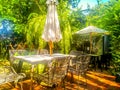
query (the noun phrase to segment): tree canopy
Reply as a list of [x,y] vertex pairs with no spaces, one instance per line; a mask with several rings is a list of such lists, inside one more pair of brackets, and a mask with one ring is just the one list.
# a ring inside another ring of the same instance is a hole
[[[62,32],[63,39],[60,42],[56,43],[55,44],[54,49],[58,49],[63,53],[69,53],[69,52],[73,46],[71,46],[72,42],[72,34],[77,31],[90,25],[92,25],[106,30],[110,32],[112,37],[111,44],[112,47],[111,48],[113,56],[115,56],[115,60],[116,59],[120,58],[120,29],[119,31],[120,27],[120,0],[110,0],[109,2],[103,3],[102,4],[102,0],[97,0],[97,4],[98,3],[95,7],[91,8],[88,5],[87,13],[88,11],[88,14],[84,14],[82,10],[78,6],[78,2],[79,4],[81,0],[58,0],[59,4],[57,6],[57,10],[60,23],[60,27]],[[15,44],[23,43],[27,45],[27,47],[32,48],[45,48],[47,45],[47,43],[42,40],[41,35],[44,28],[45,21],[46,19],[47,9],[46,0],[0,0],[0,21],[2,24],[2,21],[7,19],[7,20],[11,21],[14,25],[12,39],[13,40]],[[1,42],[1,47],[4,46]],[[70,7],[72,6],[73,8]]]

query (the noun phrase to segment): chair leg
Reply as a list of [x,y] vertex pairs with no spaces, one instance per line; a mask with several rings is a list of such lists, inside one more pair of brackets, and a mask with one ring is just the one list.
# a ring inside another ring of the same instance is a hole
[[60,85],[61,84],[60,86],[64,88],[65,88],[64,81],[61,81]]
[[73,83],[74,82],[73,73],[71,71],[70,76],[70,83]]
[[87,87],[87,77],[85,73],[85,84]]
[[78,73],[78,82],[77,80],[78,90],[79,90],[79,86],[80,88],[79,83],[79,78],[80,80],[79,75]]
[[62,79],[61,83],[62,81],[62,87],[64,87],[64,90],[65,90],[65,80],[67,76],[66,76]]
[[[82,75],[83,74],[78,74],[78,80],[77,84],[78,86],[78,90],[80,90],[80,85],[85,85],[87,88],[87,81],[86,74]],[[80,76],[83,76],[84,78],[84,79],[83,83],[80,83]],[[84,90],[86,89],[84,86]]]
[[85,84],[86,88],[84,87],[85,90],[87,87],[87,77],[85,72],[84,77],[85,81],[84,86]]
[[[20,90],[23,90],[23,84],[20,80],[19,84],[20,86]],[[18,85],[18,80],[17,79],[14,83],[16,88]]]
[[14,83],[15,86],[13,87],[17,87],[18,81],[19,80],[15,80]]
[[20,86],[21,90],[23,90],[23,84],[24,83],[20,82]]

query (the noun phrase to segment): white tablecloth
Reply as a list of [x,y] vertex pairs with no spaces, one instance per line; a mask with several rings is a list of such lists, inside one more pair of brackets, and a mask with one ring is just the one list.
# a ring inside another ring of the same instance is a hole
[[71,57],[75,57],[73,55],[69,55],[56,53],[54,54],[53,54],[50,56],[49,54],[39,55],[32,55],[18,56],[14,56],[14,58],[19,59],[23,61],[27,62],[31,64],[41,64],[39,63],[43,64],[41,63],[45,64],[43,63],[48,63],[52,60],[58,59],[56,60],[63,59],[64,59],[70,56]]

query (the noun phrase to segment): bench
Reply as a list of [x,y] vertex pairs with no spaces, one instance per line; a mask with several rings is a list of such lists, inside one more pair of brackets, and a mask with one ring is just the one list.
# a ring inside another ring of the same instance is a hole
[[[7,83],[14,82],[14,85],[17,86],[18,82],[27,76],[23,73],[16,73],[13,67],[9,66],[1,66],[0,69],[0,85]],[[22,86],[22,82],[20,85],[21,86],[21,90],[23,90]]]

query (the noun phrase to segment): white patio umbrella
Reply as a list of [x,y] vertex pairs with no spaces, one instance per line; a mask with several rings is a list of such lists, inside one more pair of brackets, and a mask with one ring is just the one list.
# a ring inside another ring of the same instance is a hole
[[94,26],[89,26],[85,28],[76,32],[75,34],[84,34],[97,33],[106,33],[108,32],[103,29],[99,28],[98,28]]
[[53,46],[53,42],[57,42],[61,40],[62,39],[62,35],[60,29],[58,17],[56,6],[57,6],[58,2],[57,0],[47,0],[47,3],[46,1],[48,8],[48,9],[46,21],[44,29],[42,36],[43,39],[47,42],[49,42],[50,54],[52,54],[53,50],[52,52]]
[[75,34],[82,35],[86,34],[90,35],[90,52],[91,54],[92,42],[92,34],[106,34],[110,33],[105,30],[100,28],[98,28],[94,26],[89,26],[76,32]]

